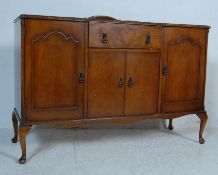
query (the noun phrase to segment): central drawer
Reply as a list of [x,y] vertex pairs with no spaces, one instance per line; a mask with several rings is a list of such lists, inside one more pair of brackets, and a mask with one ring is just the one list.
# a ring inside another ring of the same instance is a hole
[[108,22],[98,22],[94,21],[89,23],[89,47],[100,48],[135,48],[156,49],[160,49],[161,45],[161,27],[155,26],[151,26],[132,24],[123,24]]

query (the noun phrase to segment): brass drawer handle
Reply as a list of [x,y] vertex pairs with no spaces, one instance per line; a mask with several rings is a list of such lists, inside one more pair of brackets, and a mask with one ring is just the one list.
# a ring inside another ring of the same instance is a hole
[[152,34],[148,33],[145,38],[145,43],[146,45],[150,45],[152,41],[151,36],[151,35]]
[[124,87],[125,83],[124,79],[122,78],[120,78],[119,83],[119,87]]
[[130,88],[134,86],[134,82],[132,78],[130,76],[128,82],[128,87]]
[[80,84],[84,84],[85,82],[84,74],[82,73],[80,73],[79,76],[79,82]]
[[163,75],[167,76],[169,74],[169,70],[167,65],[165,64],[163,67]]
[[102,33],[102,34],[101,38],[102,36],[101,41],[103,44],[107,44],[108,42],[108,37],[107,33]]

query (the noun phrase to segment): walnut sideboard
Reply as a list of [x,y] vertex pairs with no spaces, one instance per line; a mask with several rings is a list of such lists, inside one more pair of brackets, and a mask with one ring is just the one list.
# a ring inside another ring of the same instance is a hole
[[207,46],[209,26],[199,25],[152,23],[118,20],[111,17],[101,16],[86,18],[60,17],[29,15],[20,15],[15,21],[15,106],[12,116],[14,131],[13,143],[17,142],[19,136],[22,152],[20,163],[26,163],[26,136],[33,125],[48,124],[46,125],[79,126],[86,124],[106,122],[111,123],[124,124],[146,119],[169,119],[169,129],[173,130],[172,119],[189,114],[196,114],[200,119],[199,141],[202,145],[205,141],[202,136],[205,125],[208,118],[205,110],[204,103],[206,68]]

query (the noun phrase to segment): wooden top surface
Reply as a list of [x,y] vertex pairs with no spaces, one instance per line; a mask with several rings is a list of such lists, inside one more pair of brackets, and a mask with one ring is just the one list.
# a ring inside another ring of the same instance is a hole
[[141,25],[158,26],[175,27],[180,27],[197,28],[205,28],[209,29],[211,27],[207,25],[200,25],[184,24],[180,24],[162,23],[145,22],[133,21],[120,20],[107,16],[94,16],[87,18],[68,17],[66,17],[50,16],[32,15],[23,14],[19,16],[13,21],[15,22],[22,18],[27,19],[33,19],[50,20],[56,20],[67,21],[71,21],[96,22],[108,22],[120,24],[122,23],[136,25]]

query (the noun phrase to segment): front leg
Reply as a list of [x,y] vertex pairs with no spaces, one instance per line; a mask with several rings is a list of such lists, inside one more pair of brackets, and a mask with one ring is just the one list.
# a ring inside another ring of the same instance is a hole
[[207,112],[203,112],[196,115],[200,118],[201,121],[200,123],[199,138],[199,142],[200,144],[204,144],[205,142],[205,141],[202,135],[203,135],[203,133],[206,123],[208,119],[208,117],[206,113]]
[[22,153],[22,155],[20,159],[19,158],[19,163],[22,164],[26,163],[26,137],[27,133],[31,130],[31,126],[24,126],[20,125],[19,130],[19,137]]

